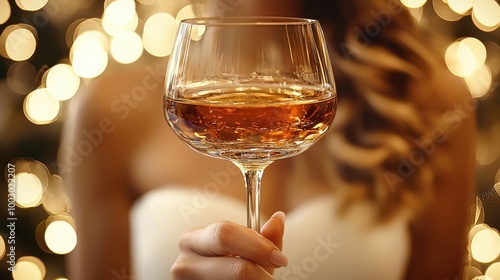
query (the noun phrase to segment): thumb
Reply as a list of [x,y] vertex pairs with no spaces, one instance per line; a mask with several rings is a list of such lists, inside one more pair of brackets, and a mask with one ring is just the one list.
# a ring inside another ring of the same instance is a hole
[[[283,237],[284,231],[285,215],[283,212],[279,211],[272,215],[270,219],[262,226],[261,231],[261,235],[266,238],[272,242],[282,251]],[[270,267],[264,267],[272,275],[275,269]]]
[[279,211],[272,215],[270,219],[262,226],[261,231],[261,236],[265,237],[271,241],[282,251],[283,235],[284,233],[285,215],[283,212]]

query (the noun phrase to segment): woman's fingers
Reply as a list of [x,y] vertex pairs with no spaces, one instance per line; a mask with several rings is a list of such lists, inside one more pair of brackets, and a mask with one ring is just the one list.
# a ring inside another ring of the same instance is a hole
[[209,257],[222,256],[237,256],[251,261],[263,267],[282,267],[287,265],[288,261],[275,244],[255,231],[231,222],[225,221],[213,224],[203,229],[196,230],[182,237],[180,244],[181,250],[190,250],[200,255]]
[[279,211],[274,214],[271,217],[261,228],[261,235],[265,237],[275,244],[281,251],[282,245],[284,230],[285,218],[285,213]]
[[283,212],[276,212],[261,228],[262,235],[252,230],[237,224],[225,221],[212,224],[207,227],[190,232],[182,237],[180,243],[181,253],[171,269],[173,278],[177,280],[208,280],[212,279],[221,280],[244,280],[249,279],[269,280],[273,279],[272,273],[275,268],[288,265],[287,259],[281,252],[282,239],[284,230],[284,216]]
[[225,257],[209,257],[201,256],[195,253],[191,253],[185,255],[177,260],[171,268],[173,279],[205,280],[232,280],[236,279],[241,280],[253,280],[257,279],[262,280],[271,280],[275,278],[261,266],[247,259],[229,256]]
[[[284,230],[285,214],[280,211],[271,216],[271,218],[262,226],[261,231],[261,235],[266,238],[272,242],[281,250],[282,248]],[[272,275],[274,271],[274,267],[264,267]]]

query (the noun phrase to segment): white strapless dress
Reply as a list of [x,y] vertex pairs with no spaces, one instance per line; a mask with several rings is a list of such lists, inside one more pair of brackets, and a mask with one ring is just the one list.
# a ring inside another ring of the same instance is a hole
[[[274,278],[285,280],[398,280],[403,278],[410,251],[409,233],[405,219],[394,219],[387,223],[372,225],[375,210],[367,203],[353,206],[346,215],[340,217],[335,215],[334,210],[338,202],[334,196],[327,195],[310,200],[287,214],[285,228],[283,251],[290,261],[287,267],[276,270]],[[164,187],[148,192],[136,202],[130,214],[131,224],[131,246],[134,272],[137,280],[162,280],[171,279],[170,268],[178,256],[178,241],[180,236],[194,228],[202,227],[216,221],[227,220],[246,225],[246,206],[241,202],[220,194],[207,194],[187,188]],[[268,217],[261,217],[265,222]]]

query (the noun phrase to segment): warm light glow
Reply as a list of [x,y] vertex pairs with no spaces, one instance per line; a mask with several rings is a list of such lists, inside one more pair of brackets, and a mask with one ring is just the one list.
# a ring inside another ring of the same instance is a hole
[[46,88],[41,88],[35,90],[26,96],[23,107],[24,109],[25,116],[32,122],[40,125],[45,124],[49,124],[55,121],[59,115],[60,109],[60,102],[51,95]]
[[132,0],[116,0],[108,4],[105,10],[102,19],[102,24],[105,31],[110,35],[115,36],[120,32],[127,31],[134,31],[138,23],[138,19],[135,8],[135,2]]
[[74,96],[79,88],[80,82],[80,78],[75,72],[73,68],[69,64],[65,64],[61,63],[56,65],[52,67],[47,71],[46,76],[45,85],[50,94],[59,100],[67,100]]
[[18,25],[8,34],[5,43],[5,49],[8,57],[15,61],[23,61],[28,59],[34,54],[36,47],[36,38],[33,32],[36,32],[28,29],[24,26]]
[[410,8],[416,8],[421,7],[428,1],[426,0],[401,0],[401,3],[407,7]]
[[[484,208],[482,202],[479,197],[476,197],[476,201],[474,209],[475,209],[475,213],[474,222],[475,225],[480,224],[484,222]],[[474,234],[476,233],[475,231]]]
[[472,8],[474,1],[475,0],[447,0],[447,3],[451,9],[455,12],[459,14],[464,14]]
[[23,172],[16,174],[16,201],[17,205],[24,208],[35,207],[41,203],[43,191],[43,187],[41,182],[37,176],[30,173]]
[[56,215],[65,213],[69,213],[71,210],[71,206],[69,197],[65,193],[63,189],[64,188],[62,180],[60,176],[56,175],[52,175],[49,182],[48,187],[45,191],[43,195],[43,200],[42,205],[46,212],[51,215]]
[[445,55],[445,60],[448,67],[451,72],[460,77],[464,77],[469,75],[476,71],[484,65],[486,57],[486,49],[483,43],[475,38],[469,37],[462,39],[458,40],[451,44],[447,49]]
[[107,50],[108,46],[107,38],[100,32],[96,31],[87,31],[78,36],[73,45],[70,52],[70,56],[74,70],[80,77],[87,78],[93,78],[98,76],[103,73],[107,66],[108,62]]
[[13,272],[12,271],[12,276],[14,280],[43,280],[46,274],[46,270],[45,266],[41,260],[35,257],[30,256],[26,256],[18,259]]
[[477,276],[471,279],[472,280],[495,280],[487,276],[481,275],[483,276]]
[[39,10],[45,6],[47,4],[48,0],[15,0],[16,4],[23,10],[30,11],[35,11]]
[[469,230],[468,238],[468,242],[469,244],[471,243],[474,236],[479,232],[483,230],[490,229],[490,228],[487,224],[481,223],[479,223],[475,225]]
[[465,45],[473,54],[475,67],[474,71],[478,70],[479,68],[483,66],[486,60],[486,58],[487,54],[485,45],[479,40],[475,38],[471,37],[467,37],[460,40],[461,44]]
[[2,259],[6,253],[6,244],[1,234],[0,237],[0,259]]
[[464,269],[464,275],[463,279],[471,279],[474,277],[478,276],[482,276],[483,274],[477,267],[471,266],[465,266]]
[[30,63],[26,61],[22,61],[13,63],[9,68],[7,72],[7,76],[6,80],[9,87],[12,91],[20,94],[25,95],[32,91],[35,87],[36,79],[37,75],[37,71],[34,66]]
[[45,240],[47,245],[51,251],[57,254],[66,254],[72,251],[75,247],[77,243],[77,238],[75,230],[72,225],[65,221],[52,221],[47,227],[45,233]]
[[413,17],[416,19],[414,20],[420,21],[422,19],[423,13],[423,7],[418,7],[420,8],[410,8],[408,9]]
[[35,239],[40,249],[41,249],[45,252],[51,254],[53,253],[48,247],[45,241],[45,231],[47,227],[47,222],[46,220],[42,220],[38,225],[35,230]]
[[459,14],[458,14],[451,9],[450,6],[445,3],[445,1],[441,0],[433,0],[432,3],[434,9],[437,15],[441,18],[447,21],[456,21],[462,18],[463,16]]
[[494,184],[494,187],[493,187],[497,194],[500,196],[500,182],[498,182]]
[[473,50],[467,45],[462,42],[461,41],[458,45],[457,50],[457,56],[459,64],[462,66],[462,76],[465,76],[470,74],[476,70],[478,66],[478,63],[475,55]]
[[488,263],[494,260],[499,256],[500,252],[500,238],[499,234],[495,231],[490,229],[485,229],[476,233],[472,239],[471,244],[471,253],[473,258],[478,261],[484,263]]
[[141,37],[136,33],[132,31],[127,32],[122,32],[112,38],[110,42],[110,52],[113,58],[120,63],[124,64],[128,64],[134,62],[139,59],[143,52],[143,45]]
[[6,22],[9,18],[11,14],[11,8],[9,2],[6,0],[0,0],[0,24],[2,24]]
[[69,29],[68,30],[68,34],[66,35],[67,39],[66,38],[67,44],[70,40],[69,39],[71,36],[71,42],[67,45],[70,46],[76,41],[79,36],[89,31],[95,31],[101,33],[105,32],[104,31],[102,25],[102,20],[99,18],[91,18],[83,20],[81,19],[76,21],[71,24]]
[[185,19],[193,18],[198,17],[204,17],[208,16],[208,12],[207,14],[208,9],[202,4],[195,4],[193,5],[187,5],[181,9],[179,11],[176,16],[176,20],[180,22],[181,21]]
[[491,264],[487,269],[485,273],[485,276],[487,276],[493,279],[500,279],[500,262],[496,262],[496,263]]
[[171,53],[175,38],[175,36],[178,24],[174,17],[169,14],[163,13],[157,13],[148,18],[144,25],[143,40],[144,48],[151,54],[158,57],[163,57],[167,56]]
[[485,64],[480,69],[465,77],[466,84],[469,91],[474,98],[478,98],[482,97],[487,94],[490,90],[493,82],[491,73],[489,69]]
[[144,5],[151,5],[155,3],[155,0],[138,0],[136,1]]
[[473,20],[477,27],[484,31],[490,32],[494,30],[500,26],[500,5],[494,0],[475,0],[473,7],[472,16]]

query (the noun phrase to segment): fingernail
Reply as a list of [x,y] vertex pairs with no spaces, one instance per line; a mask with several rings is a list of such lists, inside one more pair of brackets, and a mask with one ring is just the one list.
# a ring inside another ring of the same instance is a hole
[[277,212],[271,217],[276,218],[277,218],[281,220],[281,221],[283,225],[285,223],[285,219],[286,217],[284,212],[280,211]]
[[288,261],[287,257],[278,250],[274,249],[269,259],[270,262],[274,265],[278,267],[285,267],[288,265]]

